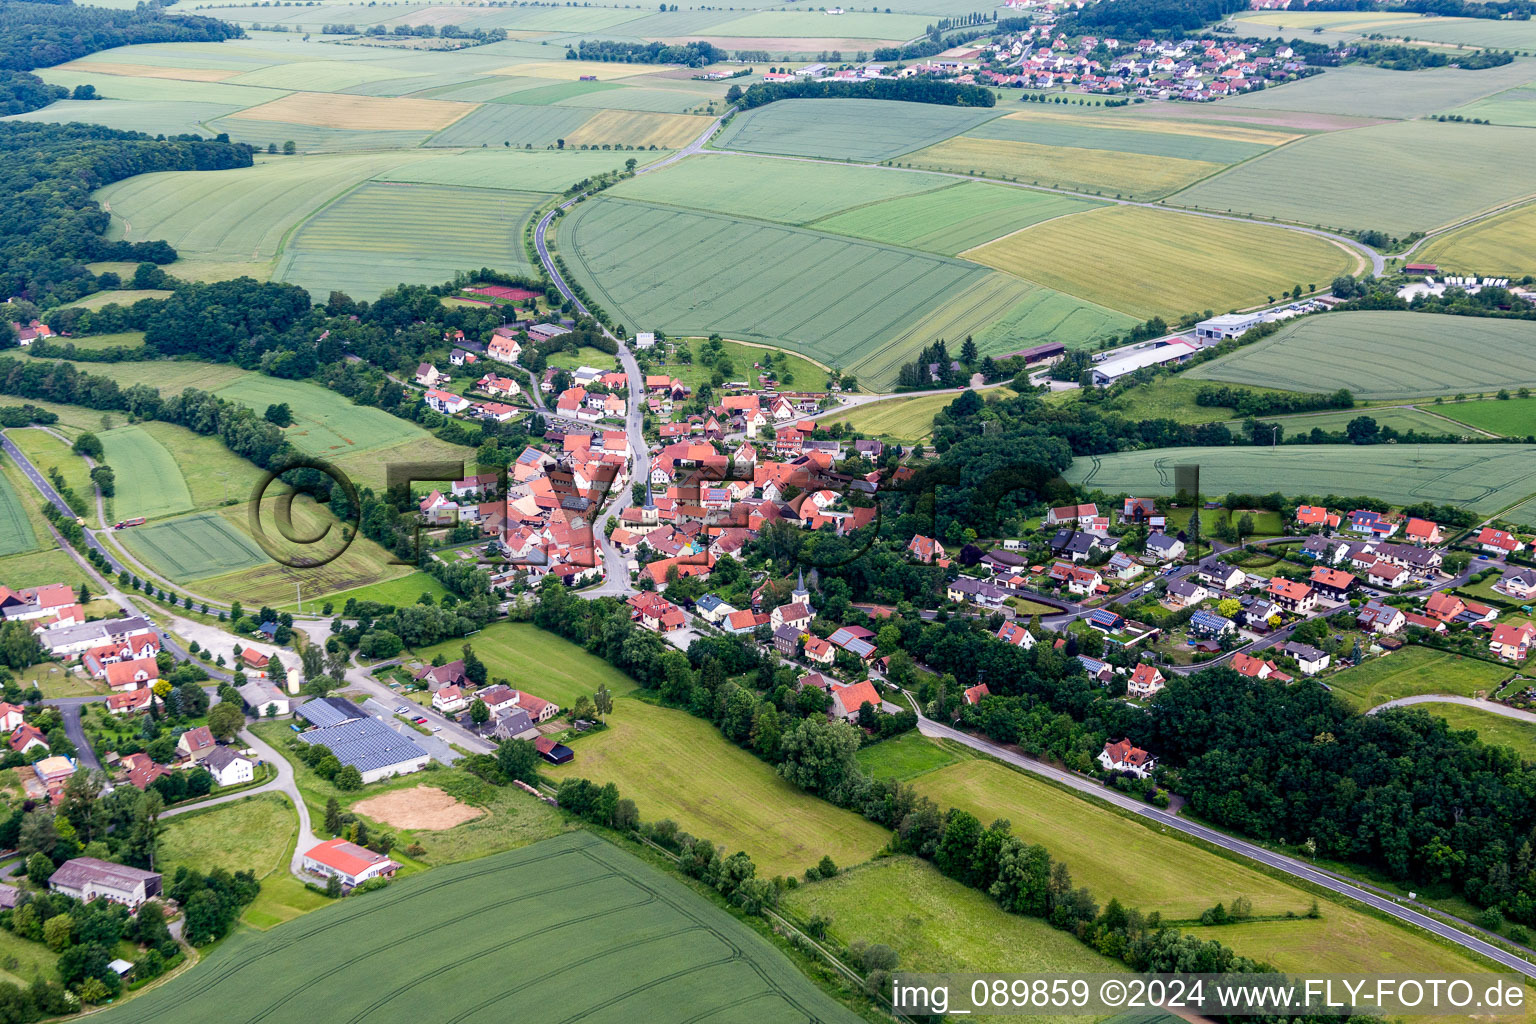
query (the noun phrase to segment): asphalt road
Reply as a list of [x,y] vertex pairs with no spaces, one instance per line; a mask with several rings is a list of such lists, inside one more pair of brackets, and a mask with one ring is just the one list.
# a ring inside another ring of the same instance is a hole
[[1031,759],[920,715],[919,729],[922,734],[951,740],[1053,781],[1098,798],[1165,826],[1360,902],[1405,923],[1421,929],[1527,977],[1536,980],[1536,964],[1414,908],[1424,905],[1387,896],[1320,869],[1306,862],[1264,848],[1159,809],[1085,777]]
[[1404,707],[1425,704],[1449,704],[1473,708],[1477,710],[1529,723],[1536,724],[1536,713],[1504,705],[1496,702],[1454,695],[1425,694],[1405,697],[1387,701],[1368,710],[1365,714],[1374,714],[1388,708]]

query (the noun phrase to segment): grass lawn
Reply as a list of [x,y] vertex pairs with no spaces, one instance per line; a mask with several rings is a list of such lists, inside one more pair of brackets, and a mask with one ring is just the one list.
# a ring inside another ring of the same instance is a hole
[[[724,374],[727,381],[747,381],[755,388],[759,371],[754,367],[764,363],[768,357],[774,356],[775,370],[783,373],[777,380],[787,390],[824,390],[826,385],[826,371],[807,358],[785,350],[725,341],[724,354],[731,371]],[[686,346],[692,357],[692,362],[684,362],[675,356],[663,364],[658,364],[650,372],[672,376],[691,388],[713,380],[714,368],[704,364],[699,357],[706,338],[677,339],[675,343],[679,350]],[[780,363],[775,353],[782,354],[784,361]]]
[[35,975],[40,971],[47,977],[56,980],[57,954],[53,953],[42,942],[33,942],[15,935],[9,931],[0,930],[0,981],[10,982],[24,988],[30,986]]
[[573,370],[585,366],[607,371],[615,368],[617,357],[590,346],[581,346],[575,354],[562,349],[547,356],[547,365]]
[[[931,436],[934,416],[947,407],[961,395],[957,392],[909,398],[899,398],[869,403],[824,418],[821,422],[829,425],[836,422],[846,422],[852,429],[870,435],[900,441],[923,441]],[[1014,397],[1016,393],[1007,387],[980,392],[984,400],[1004,399]]]
[[[396,579],[329,594],[325,600],[340,610],[349,598],[399,606],[416,604],[419,597],[424,593],[430,594],[436,601],[448,592],[436,578],[424,572],[417,571]],[[318,603],[306,600],[304,611],[313,614],[319,609]],[[278,610],[297,611],[296,605],[289,603]]]
[[1504,436],[1521,436],[1536,434],[1536,398],[1510,398],[1451,403],[1435,407],[1435,411],[1463,423]]
[[451,640],[413,652],[421,660],[428,663],[439,652],[450,661],[460,658],[463,644],[468,641],[486,666],[491,680],[506,679],[511,686],[569,708],[579,696],[590,696],[604,683],[616,697],[632,693],[639,687],[633,679],[595,656],[557,635],[527,623],[497,622],[468,638]]
[[[1105,406],[1106,410],[1111,409],[1121,413],[1128,419],[1169,418],[1185,424],[1197,424],[1209,422],[1217,418],[1218,407],[1198,406],[1194,398],[1200,388],[1209,386],[1209,381],[1199,381],[1183,375],[1165,376],[1157,378],[1149,384],[1138,385]],[[1260,393],[1280,393],[1276,389],[1256,387],[1250,389]]]
[[[1304,912],[1312,897],[1244,865],[1228,860],[988,759],[970,759],[918,777],[912,784],[918,792],[933,799],[941,809],[959,807],[976,815],[985,825],[1001,817],[1009,820],[1015,833],[1028,842],[1041,844],[1071,869],[1075,885],[1087,886],[1101,903],[1113,896],[1145,912],[1160,911],[1168,919],[1188,921],[1219,901],[1229,904],[1236,895],[1247,895],[1258,915]],[[1137,850],[1136,857],[1105,857],[1104,850]]]
[[288,854],[297,829],[297,819],[287,799],[283,795],[264,793],[241,800],[167,818],[157,862],[161,872],[171,874],[181,864],[204,873],[220,866],[230,871],[249,869],[265,882],[268,875],[280,871],[286,873]]
[[1410,646],[1388,655],[1367,659],[1364,663],[1327,678],[1327,684],[1344,699],[1358,707],[1371,707],[1389,700],[1413,695],[1441,693],[1468,696],[1495,689],[1514,672],[1514,667],[1495,664],[1422,647]]
[[1525,760],[1536,762],[1536,724],[1512,718],[1489,711],[1453,704],[1419,705],[1430,713],[1446,720],[1453,730],[1475,730],[1480,741],[1488,745],[1500,745],[1512,748]]
[[914,730],[863,748],[857,754],[858,763],[868,773],[879,780],[892,779],[906,780],[954,763],[960,758],[943,746]]
[[682,712],[627,698],[616,701],[608,730],[573,740],[574,762],[546,771],[553,778],[585,777],[601,783],[616,782],[624,796],[634,799],[644,820],[672,819],[690,833],[713,840],[732,852],[742,848],[755,860],[759,877],[797,874],[829,854],[838,865],[853,865],[869,859],[889,840],[884,829],[792,786],[756,757],[724,740],[713,725]]
[[81,696],[98,696],[108,692],[106,685],[91,679],[76,669],[53,662],[46,662],[15,672],[17,683],[25,689],[30,685],[36,685],[47,699]]
[[[1055,929],[1040,919],[1006,913],[988,896],[945,876],[930,864],[913,856],[885,858],[844,872],[835,878],[805,885],[786,894],[785,906],[805,919],[817,914],[830,918],[829,934],[846,945],[856,941],[887,943],[898,952],[902,971],[933,972],[1038,972],[1065,971],[1112,973],[1128,970],[1124,965],[1097,954],[1069,933]],[[1073,1021],[1081,1018],[1030,1015],[1030,1022]],[[1007,1017],[984,1017],[976,1019],[1006,1021]]]

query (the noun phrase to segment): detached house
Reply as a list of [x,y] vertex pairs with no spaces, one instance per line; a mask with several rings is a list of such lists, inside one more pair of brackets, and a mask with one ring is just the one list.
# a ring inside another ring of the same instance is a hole
[[857,720],[860,707],[865,703],[869,703],[878,711],[882,707],[883,701],[873,684],[866,679],[850,685],[842,686],[834,683],[831,692],[833,700],[832,714],[849,721]]
[[1220,561],[1208,561],[1202,563],[1194,575],[1201,582],[1218,590],[1230,591],[1242,584],[1246,575],[1243,571]]
[[1502,660],[1511,661],[1523,661],[1528,655],[1532,639],[1536,634],[1536,626],[1529,622],[1497,624],[1490,637],[1489,650]]
[[1160,671],[1154,666],[1144,663],[1138,663],[1127,685],[1127,695],[1133,698],[1142,699],[1150,698],[1165,686],[1166,680]]
[[1428,545],[1439,544],[1443,542],[1443,535],[1439,525],[1431,521],[1423,519],[1410,517],[1404,528],[1405,538],[1414,544]]
[[1026,627],[1016,622],[1004,622],[996,634],[997,638],[1005,642],[1028,650],[1034,648],[1036,641],[1034,637]]
[[1341,519],[1339,515],[1321,507],[1303,505],[1298,508],[1296,514],[1296,523],[1298,527],[1323,527],[1329,529],[1336,529],[1340,525]]
[[1341,601],[1346,599],[1349,591],[1357,581],[1353,574],[1340,570],[1317,566],[1312,569],[1310,580],[1313,587],[1320,596],[1332,601]]
[[1096,504],[1090,503],[1051,508],[1043,519],[1044,525],[1057,526],[1077,521],[1082,518],[1096,519],[1099,515]]
[[942,559],[947,556],[944,547],[935,539],[915,534],[906,549],[917,561],[927,564],[931,564],[937,559]]
[[1108,771],[1124,772],[1140,778],[1146,778],[1155,766],[1155,759],[1146,751],[1133,745],[1126,738],[1112,743],[1106,743],[1102,752],[1098,757],[1099,763]]
[[1357,616],[1358,625],[1369,632],[1381,634],[1392,634],[1402,629],[1407,624],[1403,611],[1376,601],[1368,601],[1360,610]]
[[985,683],[980,683],[963,690],[963,700],[966,705],[975,705],[979,703],[981,699],[990,695],[990,691]]
[[1493,588],[1518,600],[1527,600],[1536,594],[1536,569],[1520,568],[1507,570]]
[[1330,662],[1330,655],[1321,649],[1293,641],[1282,646],[1281,652],[1295,659],[1301,672],[1305,675],[1314,675],[1326,669]]
[[1268,597],[1284,610],[1298,615],[1306,615],[1313,611],[1316,605],[1316,595],[1309,584],[1277,577],[1272,579],[1266,593]]
[[1524,550],[1525,545],[1514,536],[1506,531],[1496,529],[1489,527],[1483,527],[1479,533],[1475,541],[1484,552],[1496,555],[1506,555]]
[[1177,538],[1164,533],[1165,534],[1152,534],[1147,538],[1145,552],[1149,556],[1163,562],[1169,562],[1177,560],[1183,557],[1186,551],[1185,544]]

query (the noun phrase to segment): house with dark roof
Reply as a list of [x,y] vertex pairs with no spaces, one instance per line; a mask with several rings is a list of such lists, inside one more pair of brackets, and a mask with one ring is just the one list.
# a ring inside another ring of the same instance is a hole
[[160,874],[130,867],[92,857],[80,857],[65,861],[48,879],[49,889],[84,902],[100,899],[125,905],[132,911],[148,900],[159,896],[162,891],[162,878]]
[[1328,653],[1318,648],[1291,640],[1281,647],[1281,652],[1295,659],[1301,672],[1305,675],[1314,675],[1328,668],[1331,658]]

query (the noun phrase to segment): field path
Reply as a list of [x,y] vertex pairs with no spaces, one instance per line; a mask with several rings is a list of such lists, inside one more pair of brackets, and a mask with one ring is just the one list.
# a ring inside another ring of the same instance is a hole
[[1495,702],[1455,695],[1429,694],[1422,694],[1390,700],[1367,710],[1366,714],[1374,714],[1385,709],[1425,704],[1452,704],[1471,708],[1536,725],[1536,713],[1511,707]]

